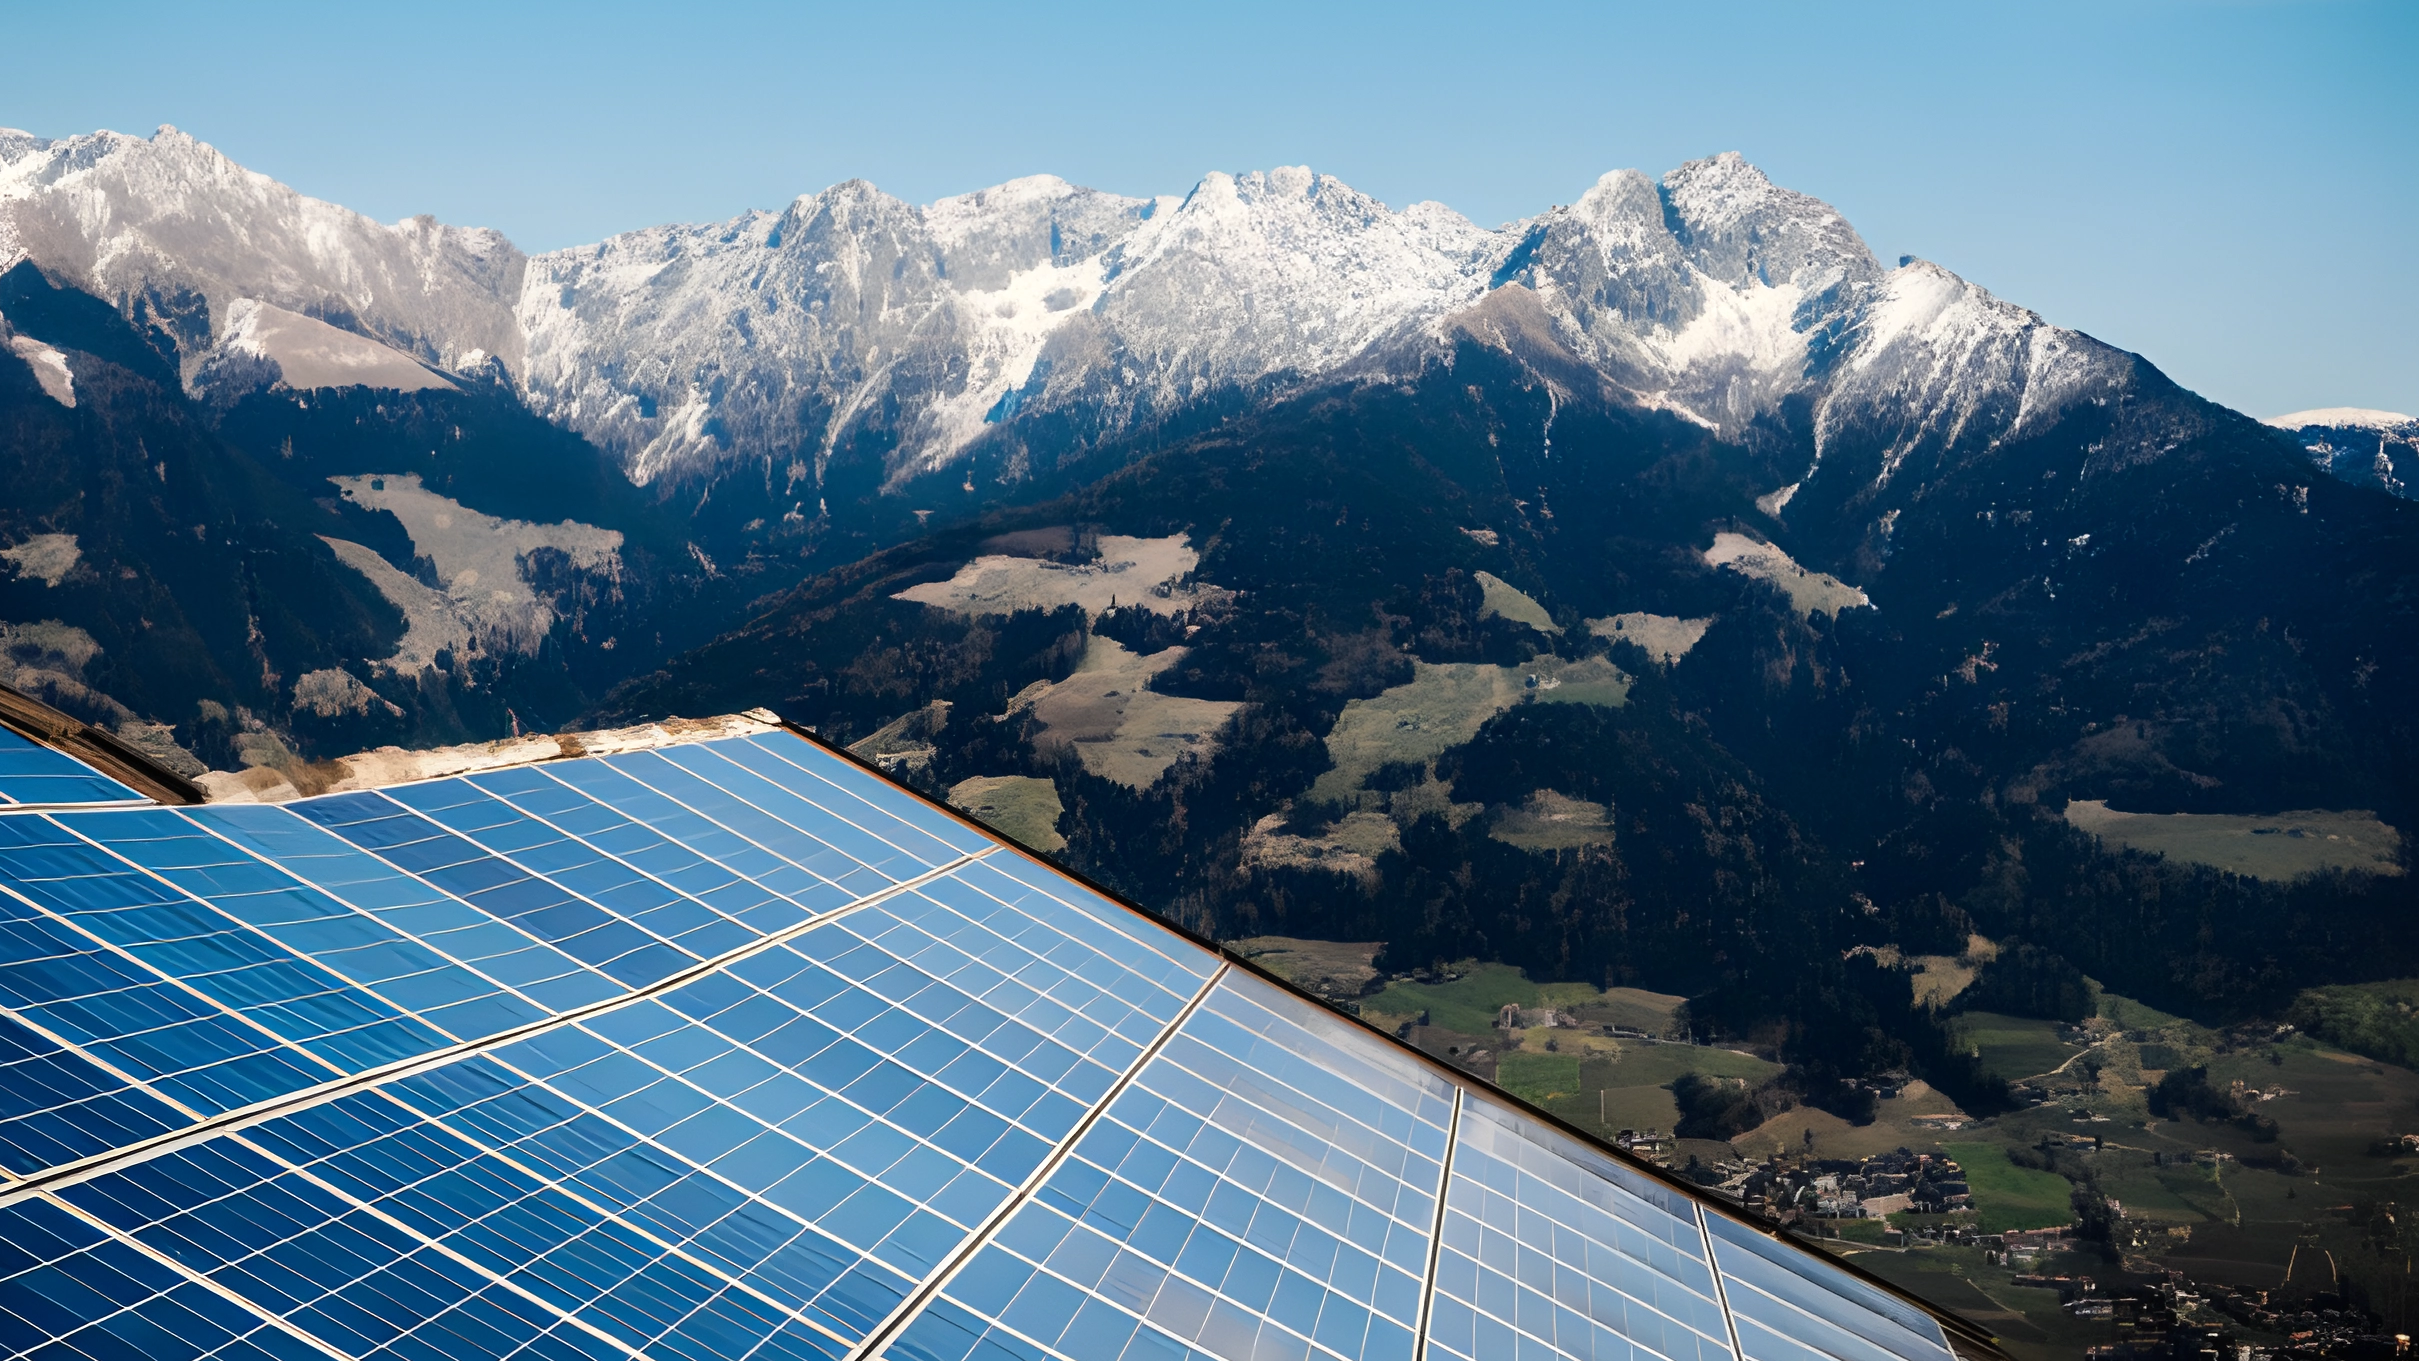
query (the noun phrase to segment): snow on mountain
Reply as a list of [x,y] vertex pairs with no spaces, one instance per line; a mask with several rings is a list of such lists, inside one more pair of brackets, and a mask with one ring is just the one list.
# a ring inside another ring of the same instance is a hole
[[1863,242],[1834,210],[1812,198],[1779,188],[1734,152],[1675,169],[1659,183],[1633,170],[1608,173],[1574,204],[1537,218],[1510,253],[1503,279],[1533,288],[1573,350],[1656,405],[1675,407],[1733,436],[1806,382],[1810,340],[1828,314],[1881,272]]
[[1484,290],[1492,236],[1433,204],[1397,213],[1327,177],[1291,168],[1240,177],[1212,174],[1182,201],[1126,199],[1039,176],[918,209],[857,181],[799,200],[778,218],[756,213],[710,228],[659,228],[533,259],[519,311],[530,341],[524,384],[540,411],[624,453],[636,481],[728,458],[763,458],[788,485],[817,482],[833,449],[870,419],[897,422],[893,474],[943,465],[997,419],[1085,404],[1109,427],[1274,374],[1327,372],[1406,326],[1475,300]]
[[169,126],[147,140],[107,131],[55,141],[0,129],[0,270],[29,257],[49,275],[124,307],[129,314],[164,328],[179,344],[189,377],[213,339],[224,333],[234,303],[249,298],[363,334],[442,367],[455,367],[482,350],[517,368],[522,345],[509,305],[520,291],[522,256],[500,233],[449,227],[424,216],[389,225],[305,195],[236,164],[213,148]]
[[2021,436],[2077,401],[2108,395],[2132,375],[2131,357],[2077,333],[2059,328],[1932,263],[1912,259],[1876,283],[1858,308],[1844,318],[1844,355],[1830,371],[1816,409],[1816,468],[1830,449],[1856,436],[1881,447],[1874,482],[1885,485],[1917,451],[1941,451],[1974,438],[1993,443]]
[[2267,419],[2266,424],[2292,433],[2315,466],[2344,481],[2378,488],[2397,496],[2410,497],[2419,492],[2419,420],[2401,413],[2361,408],[2338,407],[2307,410]]
[[2409,415],[2373,409],[2346,407],[2332,407],[2307,410],[2269,418],[2264,423],[2284,430],[2299,430],[2312,427],[2350,429],[2392,430],[2419,422]]
[[1773,183],[1734,152],[1687,164],[1660,179],[1620,170],[1541,217],[1486,231],[1436,203],[1396,210],[1306,167],[1206,176],[1183,198],[1125,198],[1038,175],[918,208],[857,180],[720,223],[655,227],[528,258],[497,234],[414,219],[389,226],[296,193],[171,128],[146,141],[107,132],[56,141],[0,132],[0,267],[29,256],[47,272],[165,325],[184,348],[188,381],[212,381],[262,341],[264,318],[292,336],[319,322],[447,370],[500,362],[535,411],[607,448],[639,484],[712,478],[750,468],[801,517],[837,455],[875,459],[888,482],[947,466],[993,429],[1049,414],[1088,434],[1111,435],[1221,392],[1263,394],[1347,371],[1385,373],[1428,364],[1476,316],[1511,317],[1492,298],[1507,287],[1563,348],[1638,400],[1746,439],[1799,393],[1812,399],[1817,470],[1836,447],[1872,444],[1882,453],[1854,475],[1879,488],[1916,452],[2009,437],[2130,377],[2131,357],[2060,329],[1927,262],[1886,271],[1835,209]]

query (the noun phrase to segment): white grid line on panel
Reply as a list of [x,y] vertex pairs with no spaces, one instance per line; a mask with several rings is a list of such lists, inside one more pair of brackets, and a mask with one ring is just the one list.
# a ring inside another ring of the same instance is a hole
[[[259,1020],[236,1009],[180,977],[166,972],[128,949],[106,940],[75,920],[51,910],[18,891],[13,884],[0,884],[0,892],[30,908],[39,916],[95,943],[100,952],[122,959],[138,971],[200,1002],[203,1006],[269,1039],[271,1050],[290,1050],[334,1074],[344,1070],[333,1062],[275,1033]],[[178,1073],[206,1071],[191,1068]]]
[[[232,932],[255,937],[294,962],[316,970],[345,985],[306,996],[340,995],[356,989],[386,1003],[395,1016],[352,1028],[365,1029],[389,1019],[416,1019],[440,1035],[446,1032],[418,1017],[415,1012],[381,993],[376,986],[355,981],[312,955],[306,954],[280,941],[264,929],[239,919],[213,902],[177,885],[160,872],[140,864],[75,828],[46,819],[64,833],[206,913],[224,920]],[[321,1040],[352,1032],[351,1030],[327,1032]],[[290,1044],[303,1048],[305,1041],[291,1040]],[[307,999],[299,997],[286,1000],[289,1004]],[[224,839],[213,836],[209,839],[225,845]]]
[[[635,1359],[647,1356],[646,1346],[627,1343],[574,1312],[554,1304],[509,1277],[490,1268],[456,1248],[430,1236],[374,1202],[366,1201],[307,1167],[297,1165],[239,1132],[229,1136],[231,1140],[284,1172],[306,1182],[354,1210],[377,1220],[424,1248],[438,1254],[468,1270],[495,1287],[502,1288],[569,1325],[577,1328]],[[625,1229],[632,1227],[617,1216],[604,1215],[601,1222]],[[788,1317],[793,1311],[769,1299],[764,1301]],[[485,1151],[485,1144],[471,1139],[468,1146]],[[657,1332],[658,1338],[678,1326],[677,1322]],[[341,1287],[326,1294],[341,1295],[346,1287]],[[845,1344],[846,1339],[832,1333],[833,1339]],[[602,1299],[607,1292],[599,1289],[595,1299]],[[694,1310],[682,1316],[682,1322],[694,1315]],[[370,1273],[386,1269],[383,1265]],[[747,1291],[753,1296],[761,1292]],[[830,1329],[818,1329],[828,1334]]]
[[[535,881],[567,896],[571,900],[598,910],[612,922],[630,926],[650,942],[671,948],[692,961],[701,956],[624,914],[515,859],[511,854],[493,849],[388,796],[383,790],[367,791],[388,804],[399,813],[426,823],[441,836],[451,837],[486,858],[492,859]],[[575,936],[554,940],[536,936],[507,917],[487,909],[460,893],[447,890],[428,880],[422,873],[405,869],[380,850],[361,845],[334,828],[320,827],[344,843],[400,873],[407,874],[454,899],[465,902],[501,922],[514,926],[589,970],[612,979],[612,975],[605,972],[607,966],[638,951],[632,949],[607,960],[589,964],[566,948],[565,942],[579,938]],[[625,986],[616,979],[615,986]]]
[[[718,919],[760,934],[762,930],[745,922],[617,853],[606,850],[583,834],[571,831],[544,815],[523,806],[509,795],[488,789],[464,779],[463,784],[519,815],[586,849],[601,858],[616,864],[713,914]],[[701,863],[715,865],[734,877],[782,900],[796,903],[786,895],[777,893],[743,872],[710,857],[672,836],[663,829],[629,818],[633,824],[646,827],[657,834],[669,845],[681,847],[697,857]],[[397,804],[500,858],[510,860],[513,853],[499,850],[476,834],[447,826],[430,814],[410,807],[382,789],[377,791]],[[566,786],[609,811],[620,812],[576,787]]]
[[[417,932],[408,931],[330,887],[303,876],[299,871],[188,818],[198,833],[218,839],[239,854],[255,860],[292,879],[296,883],[358,913],[402,939],[418,944],[441,958],[546,1012],[555,1010],[531,995],[523,986],[504,981],[475,962],[446,949]],[[305,821],[303,825],[332,839],[352,853],[357,853],[441,899],[480,911],[475,905],[325,828]],[[588,973],[616,988],[624,986],[596,967],[574,958],[555,944],[537,936],[511,920],[483,912],[488,921],[557,956],[572,967],[571,973]]]
[[1707,1209],[1701,1203],[1693,1205],[1705,1250],[1707,1262],[1715,1289],[1715,1298],[1723,1316],[1729,1335],[1729,1343],[1733,1356],[1745,1361],[1745,1355],[1739,1336],[1737,1322],[1727,1298],[1727,1288],[1722,1267],[1711,1235]]
[[820,926],[944,876],[993,852],[994,847],[973,852],[910,880],[890,886],[833,911],[703,961],[662,981],[533,1021],[522,1026],[332,1080],[315,1087],[225,1113],[195,1124],[35,1174],[14,1186],[0,1187],[1,1206],[37,1187],[62,1186],[85,1180],[101,1173],[282,1114],[320,1104],[347,1093],[424,1072],[678,988],[803,935]]
[[991,1243],[1018,1211],[1028,1204],[1112,1105],[1210,997],[1232,967],[1222,962],[1185,1006],[1141,1053],[1103,1096],[1000,1207],[885,1320],[848,1356],[847,1361],[862,1361],[880,1355],[943,1289],[959,1270]]
[[[817,879],[825,878],[786,855],[706,813],[664,789],[643,779],[637,774],[601,757],[599,762],[607,770],[773,858]],[[820,840],[810,832],[711,780],[675,763],[675,767],[779,824],[811,840]],[[923,863],[921,858],[874,832],[829,809],[822,809],[837,821],[854,828],[872,840],[890,847],[912,863]],[[602,799],[552,771],[540,771],[544,775],[585,798],[602,803]],[[832,849],[877,875],[883,872],[861,862],[836,845]],[[818,808],[823,808],[801,792],[798,798]],[[652,824],[644,824],[670,839],[670,834]]]
[[507,1150],[456,1127],[444,1116],[423,1114],[382,1089],[375,1094],[422,1123],[444,1131],[467,1146],[545,1188],[679,1260],[846,1346],[848,1339],[793,1306],[789,1306],[720,1265],[621,1212],[610,1209],[563,1180],[526,1163]]
[[[838,821],[855,828],[877,841],[889,846],[912,859],[918,858],[904,848],[883,835],[875,832],[836,809],[817,799],[804,790],[787,790],[800,800],[828,814]],[[667,763],[729,795],[736,800],[783,824],[810,836],[811,834],[757,804],[753,801],[713,779],[662,756],[660,749],[654,754]],[[945,849],[949,849],[948,843],[931,833],[915,827],[903,818],[882,808],[870,800],[854,794],[822,774],[811,771],[806,772],[813,778],[837,791],[848,794],[867,807],[883,814],[942,845]],[[767,783],[774,783],[771,779],[758,772],[752,771],[717,750],[715,744],[707,743],[700,743],[691,748],[687,748],[707,753],[739,770]],[[800,770],[805,771],[806,767],[801,767],[768,748],[758,745],[757,749]],[[609,767],[640,783],[637,776],[619,766],[613,766],[608,762]],[[655,791],[677,803],[681,801],[659,789]],[[708,816],[700,812],[699,816]],[[648,785],[651,789],[656,787]]]
[[1448,1197],[1452,1187],[1452,1175],[1466,1090],[1457,1084],[1454,1093],[1446,1146],[1438,1181],[1426,1268],[1419,1302],[1414,1339],[1414,1361],[1426,1361],[1430,1326]]
[[[106,1235],[112,1240],[176,1273],[180,1278],[213,1294],[261,1320],[265,1326],[275,1327],[336,1361],[356,1361],[352,1354],[336,1347],[303,1328],[216,1281],[56,1196],[45,1194],[40,1199]],[[79,1326],[77,1332],[140,1306],[127,1305],[102,1318],[89,1320]],[[58,1339],[64,1342],[73,1332]]]

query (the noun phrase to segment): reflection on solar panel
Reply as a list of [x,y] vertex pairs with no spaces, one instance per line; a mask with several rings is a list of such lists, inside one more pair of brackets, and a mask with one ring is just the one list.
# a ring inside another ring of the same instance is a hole
[[[288,1361],[721,1361],[890,1356],[928,1361],[1127,1358],[1949,1358],[1953,1337],[1932,1314],[1753,1227],[1019,853],[794,733],[761,734],[474,773],[274,805],[0,810],[0,1347],[10,1356]],[[0,791],[21,804],[119,803],[132,794],[37,746],[0,747]]]
[[142,795],[67,755],[37,743],[7,727],[0,727],[0,806],[144,801]]

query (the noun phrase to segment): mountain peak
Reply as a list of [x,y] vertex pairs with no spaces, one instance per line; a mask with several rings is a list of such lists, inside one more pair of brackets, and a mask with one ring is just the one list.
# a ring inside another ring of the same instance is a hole
[[2264,423],[2280,429],[2297,430],[2312,427],[2387,430],[2414,423],[2414,417],[2402,413],[2373,409],[2350,407],[2334,407],[2305,410],[2267,418]]

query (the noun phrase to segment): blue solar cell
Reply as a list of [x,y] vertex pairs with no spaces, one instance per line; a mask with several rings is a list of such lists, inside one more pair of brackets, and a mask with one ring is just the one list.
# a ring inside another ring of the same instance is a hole
[[0,1007],[197,1112],[213,1114],[302,1089],[333,1076],[336,1070],[60,921],[13,898],[0,898]]
[[[636,778],[609,761],[570,763],[546,772],[585,794],[646,825],[651,832],[670,839],[808,911],[826,910],[880,887],[891,878],[869,870],[829,864],[825,867],[839,871],[839,883],[775,852],[703,812]],[[661,769],[647,772],[661,778]],[[597,843],[612,849],[610,841]]]
[[466,781],[448,780],[394,790],[394,798],[490,851],[542,875],[696,957],[713,957],[756,939],[762,933],[544,821],[518,810]]
[[33,1199],[0,1208],[0,1354],[56,1361],[325,1361],[325,1355],[263,1316],[234,1303],[54,1205]]
[[543,1016],[546,1011],[364,911],[345,904],[231,842],[197,828],[182,811],[162,810],[60,815],[56,820],[74,831],[323,966],[457,1040],[490,1035]]
[[1731,1350],[1695,1206],[1678,1193],[1493,1101],[1470,1095],[1461,1114],[1439,1251],[1429,1332],[1431,1356],[1481,1359],[1503,1356],[1729,1358]]
[[147,802],[141,794],[65,754],[39,744],[8,728],[0,728],[0,804],[69,804],[132,801]]
[[[1937,1320],[1807,1253],[1754,1231],[1274,986],[1230,972],[1209,952],[789,733],[776,733],[263,806],[0,814],[0,1168],[24,1173],[95,1155],[273,1096],[302,1094],[276,1117],[111,1165],[52,1193],[117,1234],[0,1185],[0,1352],[93,1360],[297,1361],[329,1350],[384,1361],[783,1361],[842,1357],[884,1335],[890,1355],[926,1359],[1404,1358],[1462,1358],[1727,1357],[1735,1334],[1748,1361],[1949,1356]],[[307,1091],[367,1065],[511,1032],[366,1088]]]
[[469,777],[466,782],[517,810],[540,819],[756,931],[768,933],[790,927],[816,913],[842,907],[856,895],[834,882],[792,898],[778,893],[676,839],[666,831],[538,769],[512,769]]
[[698,961],[696,956],[676,948],[611,912],[504,858],[490,854],[468,840],[381,795],[364,792],[295,804],[295,812],[380,858],[628,986],[645,986]]
[[0,873],[23,895],[72,925],[259,1027],[347,1071],[356,1071],[441,1047],[446,1037],[238,921],[164,884],[46,818],[22,816],[0,819]]
[[1953,1359],[1939,1322],[1889,1294],[1720,1214],[1707,1214],[1708,1228],[1744,1356],[1750,1361],[1819,1361],[1820,1357],[1850,1361],[1881,1361],[1885,1358]]
[[156,1097],[107,1072],[91,1060],[6,1017],[0,1015],[0,1167],[22,1175],[105,1152],[190,1123],[189,1118]]
[[[914,829],[957,852],[968,853],[993,844],[992,839],[860,767],[785,731],[704,743],[695,750],[710,751],[740,765],[846,819],[881,833],[885,839],[913,850],[917,844],[906,829]],[[928,849],[914,852],[932,863],[935,853]]]
[[906,1355],[962,1358],[990,1346],[1032,1346],[1071,1360],[1188,1353],[1410,1358],[1452,1105],[1451,1085],[1395,1049],[1255,979],[1231,974],[1075,1146],[1072,1156],[945,1289],[942,1306],[911,1322],[898,1345]]
[[[797,1315],[703,1264],[376,1093],[365,1093],[75,1185],[63,1194],[77,1207],[275,1316],[355,1356],[423,1354],[472,1361],[512,1356],[547,1336],[584,1335],[617,1348],[680,1356],[743,1356],[798,1323]],[[826,1336],[813,1354],[836,1355],[842,1350]]]
[[683,751],[637,753],[608,759],[608,765],[708,820],[860,896],[890,882],[907,879],[956,857],[958,853],[906,828],[870,828],[845,819],[702,748]]
[[188,815],[199,825],[285,869],[335,899],[365,911],[402,934],[474,970],[546,1010],[558,1012],[623,994],[626,986],[513,925],[441,891],[302,818],[289,808],[234,805],[189,810]]

